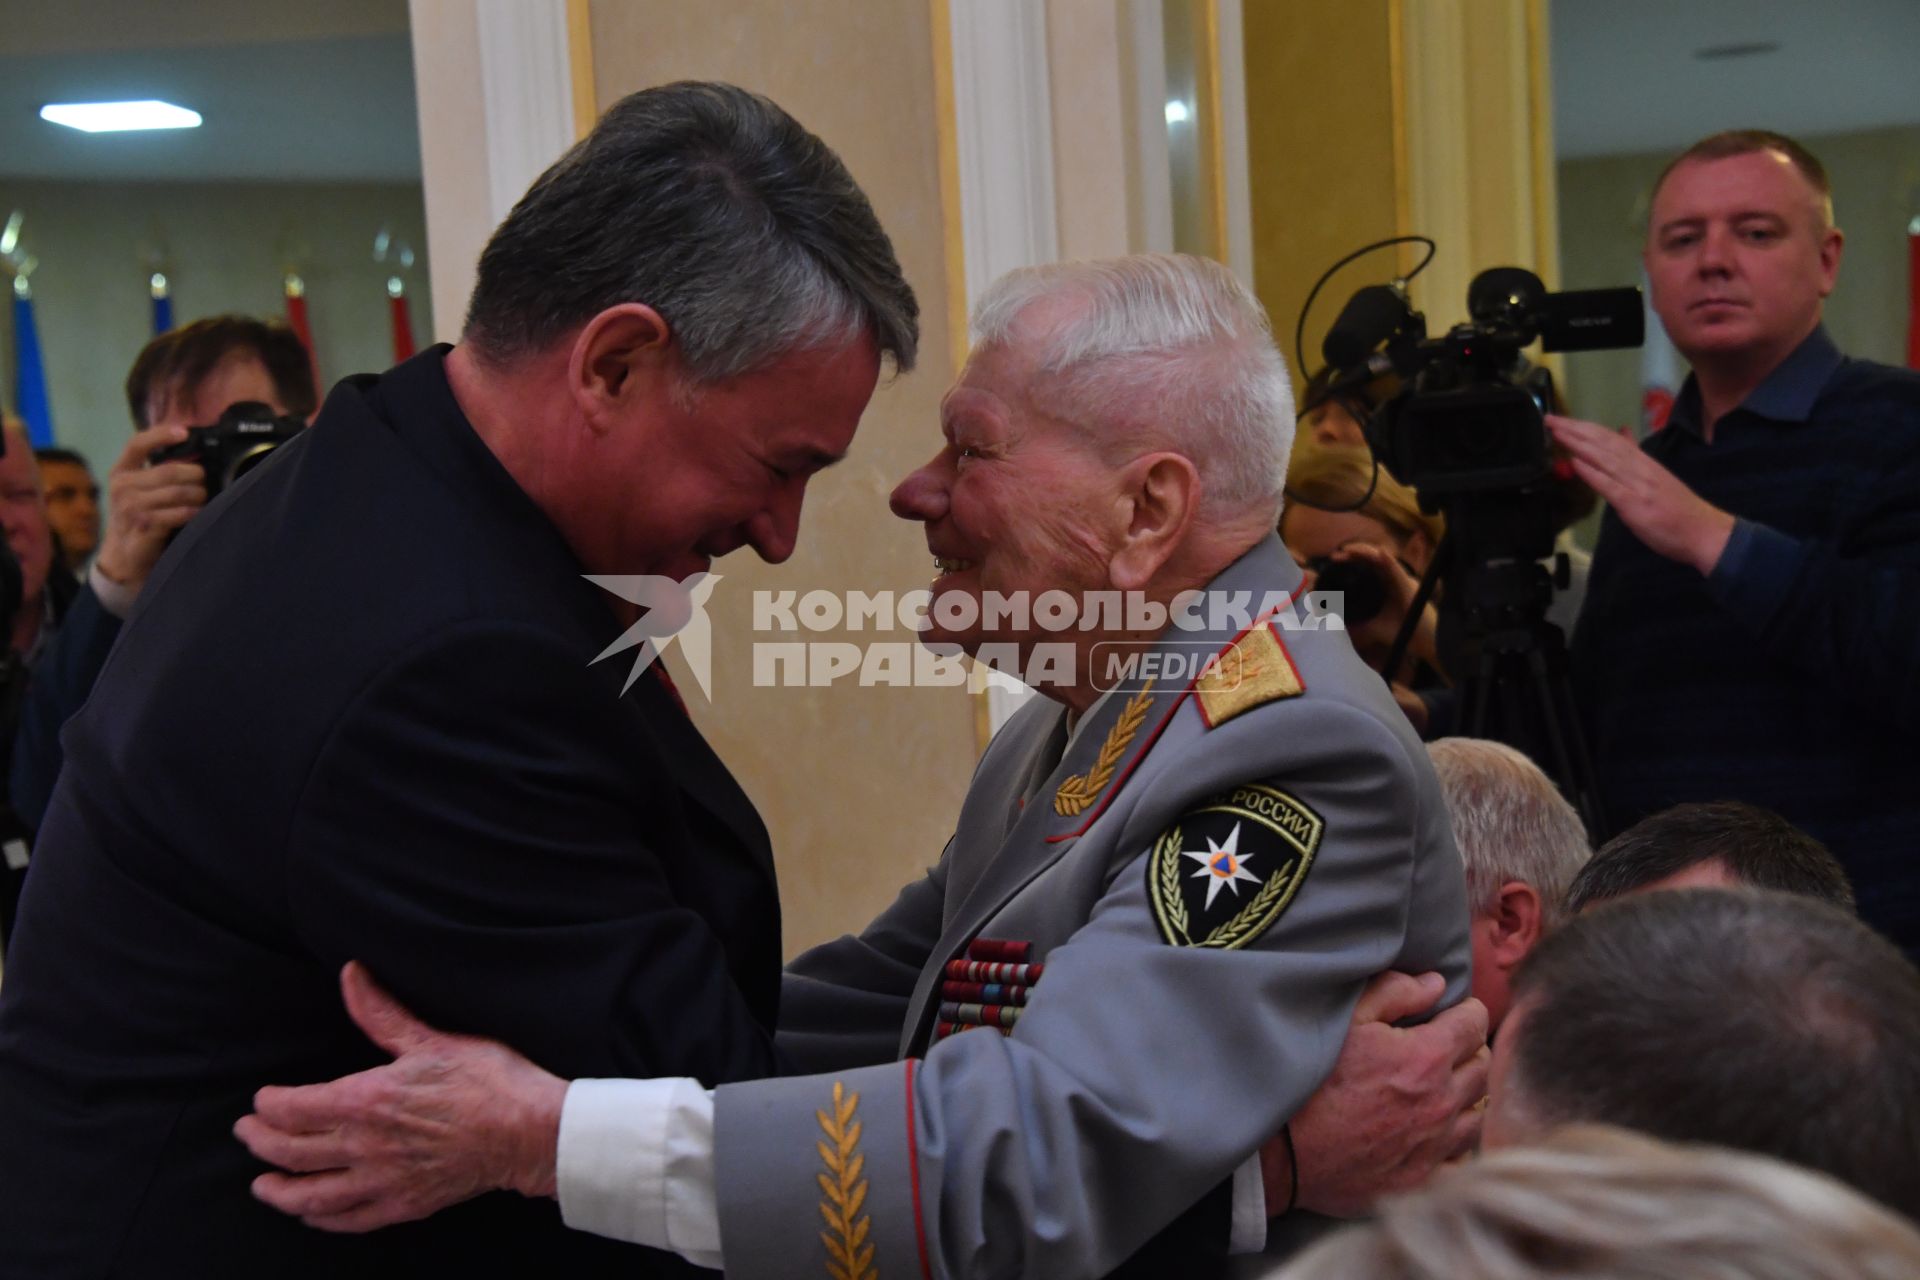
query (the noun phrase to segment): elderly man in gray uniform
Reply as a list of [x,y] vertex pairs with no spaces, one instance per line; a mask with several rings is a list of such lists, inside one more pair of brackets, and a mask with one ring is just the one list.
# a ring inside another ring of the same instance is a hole
[[[927,641],[1015,655],[1040,692],[988,746],[941,861],[866,929],[796,961],[783,991],[781,1045],[801,1073],[707,1092],[691,1081],[555,1081],[500,1049],[418,1028],[350,971],[349,1004],[400,1062],[330,1086],[264,1092],[239,1131],[260,1156],[310,1176],[266,1175],[258,1194],[317,1225],[353,1230],[423,1213],[494,1184],[558,1197],[570,1225],[668,1248],[739,1277],[1103,1276],[1217,1188],[1277,1215],[1246,1167],[1332,1071],[1364,987],[1383,970],[1443,974],[1448,1004],[1467,994],[1469,943],[1462,869],[1428,757],[1385,689],[1336,629],[1288,628],[1301,575],[1273,535],[1292,431],[1289,384],[1257,303],[1222,267],[1199,259],[1145,256],[1015,271],[980,301],[974,354],[942,407],[942,450],[894,491],[894,511],[923,524],[939,569]],[[1098,625],[1058,632],[990,605],[1066,591]],[[489,1079],[480,1111],[471,1088],[451,1107],[447,1053]],[[468,1131],[464,1164],[435,1148]],[[1158,675],[1193,663],[1211,659],[1192,680]]]

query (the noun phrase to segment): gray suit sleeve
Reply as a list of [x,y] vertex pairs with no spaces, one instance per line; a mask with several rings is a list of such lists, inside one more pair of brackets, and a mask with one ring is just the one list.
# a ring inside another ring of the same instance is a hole
[[848,935],[806,951],[786,968],[776,1044],[798,1072],[822,1072],[894,1061],[916,981],[941,931],[948,861],[944,852],[938,865],[903,889],[896,900],[858,936]]
[[[1403,742],[1372,717],[1338,704],[1304,708],[1287,722],[1294,746],[1275,750],[1272,723],[1252,714],[1214,731],[1206,751],[1154,780],[1116,836],[1116,875],[1085,926],[1046,956],[1046,971],[1010,1038],[980,1030],[939,1041],[923,1062],[725,1087],[717,1094],[716,1150],[724,1248],[731,1276],[874,1275],[1095,1277],[1106,1273],[1223,1179],[1303,1103],[1332,1067],[1363,983],[1395,961],[1407,936],[1417,842],[1431,827],[1432,782],[1419,783]],[[1171,944],[1156,913],[1152,847],[1189,806],[1227,785],[1270,781],[1323,823],[1307,873],[1278,916],[1235,948]],[[1466,913],[1457,867],[1429,911]]]

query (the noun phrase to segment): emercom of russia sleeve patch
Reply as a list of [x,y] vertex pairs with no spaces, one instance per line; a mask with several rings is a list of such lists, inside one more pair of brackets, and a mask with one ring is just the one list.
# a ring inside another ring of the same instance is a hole
[[1285,791],[1250,783],[1208,800],[1188,811],[1156,841],[1147,862],[1147,892],[1158,928],[1166,941],[1175,945],[1236,949],[1250,944],[1282,916],[1305,879],[1325,830],[1321,817]]

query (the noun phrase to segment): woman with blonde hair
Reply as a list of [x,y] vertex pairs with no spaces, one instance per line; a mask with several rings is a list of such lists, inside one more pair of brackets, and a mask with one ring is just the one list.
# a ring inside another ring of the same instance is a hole
[[[1319,577],[1336,565],[1352,567],[1335,576],[1355,581],[1355,574],[1364,574],[1380,588],[1377,608],[1353,608],[1372,592],[1349,590],[1348,630],[1361,657],[1381,671],[1393,640],[1414,599],[1419,580],[1432,561],[1446,530],[1442,518],[1421,512],[1416,493],[1394,479],[1364,448],[1318,444],[1302,437],[1291,458],[1279,533],[1296,560],[1311,571],[1306,589],[1316,589]],[[1430,602],[1409,646],[1408,655],[1432,674],[1414,676],[1411,684],[1432,684],[1443,677],[1435,643],[1437,616]]]
[[1906,1219],[1831,1178],[1763,1156],[1717,1148],[1676,1146],[1613,1127],[1577,1126],[1561,1130],[1536,1146],[1506,1149],[1441,1173],[1423,1189],[1380,1202],[1374,1221],[1334,1234],[1271,1275],[1269,1280],[1563,1280],[1907,1280],[1920,1275],[1920,1232]]

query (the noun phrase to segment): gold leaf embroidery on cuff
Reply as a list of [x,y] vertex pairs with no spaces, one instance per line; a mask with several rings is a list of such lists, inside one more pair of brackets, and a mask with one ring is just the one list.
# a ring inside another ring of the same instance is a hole
[[833,1280],[877,1280],[878,1272],[873,1266],[875,1246],[867,1241],[871,1230],[871,1216],[859,1214],[868,1193],[868,1180],[862,1176],[865,1157],[858,1152],[862,1126],[856,1117],[860,1094],[846,1092],[841,1082],[833,1085],[833,1112],[815,1111],[826,1140],[816,1143],[825,1171],[815,1175],[824,1194],[819,1206],[828,1229],[820,1234],[827,1253],[826,1270]]

